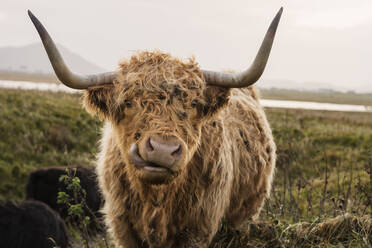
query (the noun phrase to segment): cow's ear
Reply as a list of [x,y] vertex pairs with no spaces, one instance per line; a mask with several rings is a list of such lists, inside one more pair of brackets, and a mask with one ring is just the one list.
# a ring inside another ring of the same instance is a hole
[[91,114],[93,115],[97,115],[101,118],[107,119],[110,118],[110,111],[113,109],[114,105],[114,89],[113,85],[104,85],[106,86],[102,86],[90,88],[85,91],[84,96],[84,106],[87,111]]
[[211,116],[217,113],[227,105],[230,97],[231,91],[231,89],[227,88],[220,87],[214,86],[207,86],[204,91],[204,95],[205,103],[202,108],[203,114],[207,116]]

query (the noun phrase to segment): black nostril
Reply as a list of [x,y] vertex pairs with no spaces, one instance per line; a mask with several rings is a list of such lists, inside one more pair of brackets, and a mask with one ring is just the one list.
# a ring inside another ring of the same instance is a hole
[[151,143],[151,138],[149,138],[146,144],[146,146],[147,150],[152,151],[154,150],[154,148]]
[[175,151],[170,154],[175,157],[176,157],[181,155],[182,151],[182,147],[180,144],[177,149]]
[[141,136],[141,133],[137,132],[136,132],[134,136],[134,137],[137,141]]

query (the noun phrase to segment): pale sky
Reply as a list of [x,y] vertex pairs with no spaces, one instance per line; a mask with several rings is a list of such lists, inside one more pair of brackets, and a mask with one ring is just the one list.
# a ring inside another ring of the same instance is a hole
[[282,5],[284,10],[267,68],[261,80],[285,80],[300,84],[315,82],[339,89],[350,89],[358,91],[372,90],[372,0],[240,0],[190,0],[186,1],[174,0],[133,0],[98,1],[66,0],[62,1],[34,0],[2,0],[0,6],[0,46],[18,46],[38,42],[39,38],[27,15],[27,9],[31,10],[45,26],[55,41],[107,70],[114,70],[120,58],[128,58],[134,51],[159,49],[182,58],[194,56],[203,69],[221,70],[225,69],[242,70],[248,67],[255,56],[264,35],[272,19]]

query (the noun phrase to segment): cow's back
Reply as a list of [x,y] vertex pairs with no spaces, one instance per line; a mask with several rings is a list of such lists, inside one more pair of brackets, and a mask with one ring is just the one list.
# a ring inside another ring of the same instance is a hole
[[49,248],[57,246],[63,248],[68,247],[68,240],[67,229],[62,219],[50,207],[43,203],[38,201],[26,201],[18,205],[11,202],[4,203],[0,203],[0,247],[19,248]]

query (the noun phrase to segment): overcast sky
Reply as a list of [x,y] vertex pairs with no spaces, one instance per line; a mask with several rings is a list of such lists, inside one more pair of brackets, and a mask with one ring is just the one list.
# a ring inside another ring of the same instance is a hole
[[1,0],[0,9],[0,46],[18,46],[40,41],[39,38],[26,13],[27,9],[31,10],[46,27],[55,41],[107,70],[115,69],[119,60],[124,57],[129,57],[133,51],[159,49],[179,57],[186,58],[194,55],[202,68],[216,70],[227,69],[242,70],[249,66],[256,53],[270,22],[282,5],[284,10],[268,65],[262,79],[267,80],[287,80],[299,83],[321,82],[326,86],[332,85],[336,89],[372,90],[372,0],[366,0],[263,0],[146,0],[85,1],[77,0],[52,1],[48,0]]

